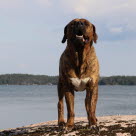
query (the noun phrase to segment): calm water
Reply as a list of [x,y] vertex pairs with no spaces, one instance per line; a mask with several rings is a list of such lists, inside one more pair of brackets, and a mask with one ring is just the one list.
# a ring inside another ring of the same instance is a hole
[[[1,86],[0,87],[0,129],[11,128],[20,127],[25,125],[52,120],[56,120],[57,118],[57,87],[55,86],[51,86],[43,85],[39,86],[35,85],[29,86],[19,86],[3,85]],[[136,114],[136,86],[99,86],[99,97],[97,107],[97,116],[110,115],[115,115],[119,114],[123,115],[130,114]],[[86,113],[84,104],[85,92],[77,92],[75,95],[75,115],[80,117],[81,116],[86,116]],[[65,115],[66,117],[66,113],[65,111]]]

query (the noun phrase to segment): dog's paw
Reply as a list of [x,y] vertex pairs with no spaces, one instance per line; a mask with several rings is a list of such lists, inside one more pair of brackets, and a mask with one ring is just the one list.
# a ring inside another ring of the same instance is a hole
[[68,132],[73,130],[74,129],[74,125],[66,125],[65,127],[65,131],[67,131]]
[[61,122],[58,124],[59,128],[59,129],[64,130],[65,128],[66,123],[65,122]]
[[92,131],[94,131],[99,134],[100,133],[100,129],[99,126],[95,125],[92,125],[87,127]]

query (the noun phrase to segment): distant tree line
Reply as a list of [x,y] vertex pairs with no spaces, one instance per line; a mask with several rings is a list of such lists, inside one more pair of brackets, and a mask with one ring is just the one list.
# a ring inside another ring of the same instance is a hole
[[99,84],[102,85],[136,85],[136,76],[111,76],[109,77],[101,77],[99,81]]
[[[0,85],[6,85],[4,84],[13,85],[35,85],[33,84],[42,85],[56,85],[58,81],[58,76],[54,76],[40,75],[21,74],[6,74],[4,75],[0,75]],[[100,77],[99,84],[100,85],[136,85],[136,76],[112,76],[108,77]]]
[[31,85],[35,84],[40,85],[55,84],[53,85],[57,84],[58,78],[57,76],[52,76],[42,75],[38,75],[22,74],[6,74],[4,75],[0,75],[0,85],[6,84],[13,85]]

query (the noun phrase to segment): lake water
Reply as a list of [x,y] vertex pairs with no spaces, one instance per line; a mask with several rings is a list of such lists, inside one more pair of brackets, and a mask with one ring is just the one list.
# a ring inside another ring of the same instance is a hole
[[[32,85],[28,86],[22,85],[23,86],[15,85],[1,85],[0,88],[0,129],[13,128],[31,124],[36,123],[43,122],[51,120],[56,120],[57,118],[57,104],[58,100],[57,95],[57,87],[55,86],[39,85]],[[112,115],[127,115],[136,114],[136,86],[99,86],[99,97],[97,107],[97,116]],[[86,116],[85,105],[84,107],[85,92],[76,92],[75,95],[75,116],[78,117],[82,116]],[[66,110],[65,112],[65,118],[66,116]]]

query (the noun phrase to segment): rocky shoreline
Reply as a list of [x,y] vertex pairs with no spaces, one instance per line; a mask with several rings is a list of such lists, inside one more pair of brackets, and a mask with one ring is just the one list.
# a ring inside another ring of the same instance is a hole
[[126,115],[122,116],[108,116],[98,117],[98,127],[99,129],[92,128],[88,128],[87,124],[89,123],[85,117],[75,118],[75,127],[71,130],[70,131],[62,130],[57,126],[57,121],[51,121],[35,124],[22,127],[13,129],[4,130],[0,130],[0,136],[51,136],[55,135],[60,136],[98,136],[136,136],[136,115]]

